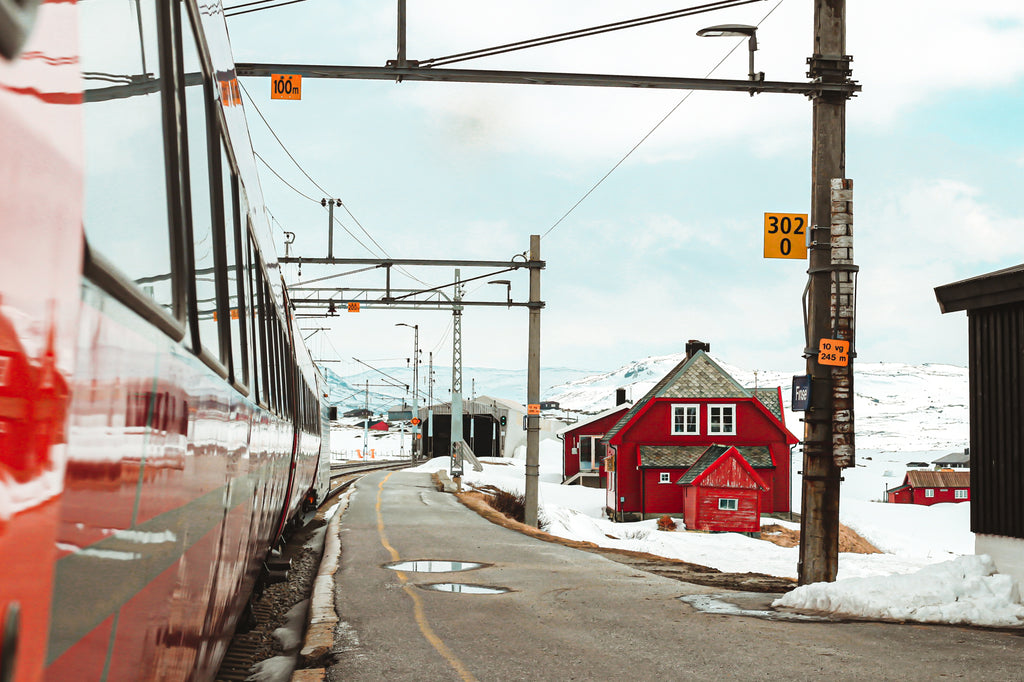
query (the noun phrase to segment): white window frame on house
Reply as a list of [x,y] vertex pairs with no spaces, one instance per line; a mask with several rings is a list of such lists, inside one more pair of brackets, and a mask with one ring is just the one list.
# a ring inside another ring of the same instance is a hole
[[738,498],[719,498],[718,503],[718,510],[734,511],[738,511]]
[[[579,470],[583,472],[597,471],[599,469],[603,459],[598,450],[599,442],[605,435],[580,435],[578,444]],[[589,445],[585,448],[584,444],[585,439],[589,441]],[[589,453],[589,459],[584,455]],[[590,466],[583,466],[587,464]]]
[[954,499],[965,500],[969,498],[968,489],[954,489]]
[[[673,404],[671,412],[672,417],[671,430],[671,435],[700,435],[699,423],[700,411],[700,404]],[[678,429],[679,423],[677,420],[677,414],[682,411],[682,429]]]
[[660,472],[659,477],[659,484],[671,483],[671,472]]
[[933,498],[935,495],[935,489],[933,488],[926,488],[925,491],[925,497],[928,498]]
[[[737,431],[736,416],[736,408],[735,404],[708,404],[708,426],[707,433],[710,435],[736,435]],[[724,417],[727,413],[729,416],[729,421],[731,426],[731,430],[724,430],[722,427],[725,421]],[[718,425],[714,421],[714,417],[718,412]]]

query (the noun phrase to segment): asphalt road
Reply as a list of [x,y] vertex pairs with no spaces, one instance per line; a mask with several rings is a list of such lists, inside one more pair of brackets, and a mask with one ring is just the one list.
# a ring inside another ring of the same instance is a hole
[[[649,573],[593,553],[541,541],[488,522],[449,495],[435,491],[427,474],[397,472],[373,474],[361,480],[341,521],[342,558],[336,577],[336,607],[341,620],[334,649],[339,661],[329,669],[327,680],[631,680],[870,680],[1024,680],[1024,632],[867,622],[793,622],[702,612],[682,601],[681,596],[722,592]],[[484,562],[485,567],[456,573],[397,572],[384,565],[398,559]],[[445,593],[424,589],[424,584],[452,582],[507,588],[504,594]]]

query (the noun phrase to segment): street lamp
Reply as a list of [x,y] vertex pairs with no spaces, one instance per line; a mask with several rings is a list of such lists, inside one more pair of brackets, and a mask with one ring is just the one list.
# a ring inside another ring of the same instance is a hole
[[701,37],[741,37],[745,36],[749,37],[748,43],[749,59],[749,81],[764,81],[765,73],[754,71],[754,53],[757,49],[756,26],[736,24],[723,24],[701,29],[696,34]]
[[418,325],[410,325],[406,323],[396,323],[395,326],[404,326],[412,328],[414,332],[413,376],[413,396],[412,401],[413,425],[413,440],[411,450],[412,460],[416,459],[418,447],[417,436],[419,434],[418,417],[418,369],[419,359],[418,336]]
[[507,307],[510,308],[512,300],[511,297],[511,284],[510,280],[493,280],[488,282],[490,284],[494,284],[505,285],[507,289]]

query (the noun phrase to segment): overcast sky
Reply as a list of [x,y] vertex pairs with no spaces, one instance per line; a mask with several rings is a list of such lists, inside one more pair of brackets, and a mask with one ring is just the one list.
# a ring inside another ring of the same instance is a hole
[[[529,234],[543,234],[542,364],[604,371],[636,358],[682,351],[687,338],[703,339],[727,362],[752,369],[800,369],[804,344],[800,298],[806,281],[806,262],[762,258],[764,212],[808,213],[810,206],[811,103],[802,96],[591,88],[305,79],[302,101],[271,101],[269,80],[248,78],[242,82],[274,129],[306,171],[344,204],[391,257],[508,260],[529,248]],[[1024,5],[1018,1],[860,0],[848,3],[848,50],[863,92],[847,105],[847,176],[854,180],[855,262],[860,265],[857,349],[860,361],[967,364],[967,325],[964,313],[940,315],[933,287],[1023,262],[1024,216],[1018,186],[1024,175]],[[742,79],[748,71],[745,39],[695,37],[697,29],[719,23],[759,24],[757,67],[770,80],[806,80],[806,58],[812,53],[812,1],[768,0],[732,9],[461,64],[461,68],[537,70],[704,77],[735,47],[713,76]],[[395,2],[309,0],[293,5],[227,19],[236,61],[382,66],[396,55]],[[686,3],[587,1],[408,0],[408,58],[419,60],[681,8]],[[442,364],[451,364],[450,312],[366,310],[306,325],[332,327],[310,340],[315,357],[394,365],[412,354],[412,331],[393,324],[419,324],[421,347]],[[464,363],[468,366],[525,367],[527,311],[472,308],[463,315]],[[262,186],[268,207],[280,225],[296,234],[293,254],[325,256],[327,210],[290,189],[263,167]],[[318,200],[324,195],[291,163],[245,99],[254,148],[297,189]],[[378,257],[382,254],[343,211],[340,217],[373,253],[339,230],[335,237],[335,256]],[[550,228],[671,111],[667,119],[572,213]],[[411,273],[432,286],[452,281],[450,269],[414,269]],[[470,283],[468,297],[503,300],[502,286]],[[382,273],[342,278],[343,286],[384,286]],[[527,299],[527,274],[510,274],[514,299]],[[396,270],[393,287],[421,286]],[[328,274],[306,265],[302,280]]]

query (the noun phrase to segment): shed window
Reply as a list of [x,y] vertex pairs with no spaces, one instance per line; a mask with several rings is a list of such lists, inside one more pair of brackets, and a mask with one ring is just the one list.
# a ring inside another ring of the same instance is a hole
[[734,511],[738,509],[738,498],[720,498],[718,501],[718,508],[721,510],[725,510]]
[[968,490],[964,489],[956,489],[954,492],[955,499],[961,499],[965,500],[968,499]]
[[672,406],[672,429],[671,431],[673,435],[699,435],[699,405],[693,404],[676,404]]
[[709,405],[708,410],[708,434],[732,435],[736,435],[735,409],[735,405]]
[[933,498],[935,494],[935,490],[931,488],[927,488],[926,490],[925,488],[925,497],[928,498]]
[[660,472],[659,483],[670,483],[670,472]]

